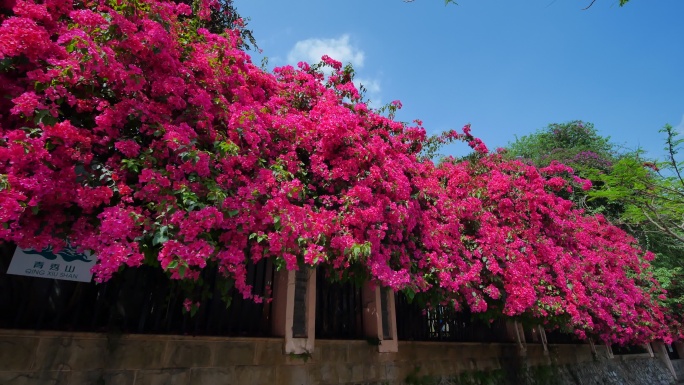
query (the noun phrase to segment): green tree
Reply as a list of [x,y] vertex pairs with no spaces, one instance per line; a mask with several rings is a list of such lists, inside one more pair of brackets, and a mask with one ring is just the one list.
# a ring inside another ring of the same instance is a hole
[[[232,0],[218,0],[218,6],[212,10],[210,20],[206,21],[204,27],[208,29],[211,33],[221,34],[227,29],[235,29],[239,31],[242,41],[241,48],[247,50],[254,49],[258,49],[257,43],[252,31],[246,27],[249,19],[241,17],[234,5]],[[177,3],[183,3],[192,6],[196,6],[196,0],[176,0]]]
[[610,142],[610,138],[599,135],[593,124],[578,120],[560,124],[556,123],[548,125],[547,127],[532,134],[518,138],[508,146],[509,155],[528,159],[538,166],[547,166],[553,161],[558,161],[571,166],[577,166],[582,169],[596,168],[605,169],[610,166],[608,162],[614,158],[614,147]]
[[602,184],[600,189],[592,193],[593,197],[604,198],[614,201],[619,201],[626,204],[623,218],[626,223],[635,225],[647,223],[670,236],[684,247],[684,161],[678,158],[684,140],[672,126],[667,125],[659,131],[666,135],[665,160],[656,161],[643,160],[641,151],[629,156],[622,157],[614,166],[609,174],[601,175]]
[[[530,135],[520,137],[507,146],[507,155],[511,158],[517,158],[540,167],[545,167],[556,161],[572,167],[576,176],[591,181],[594,186],[601,184],[600,175],[608,173],[616,159],[616,153],[615,146],[610,142],[610,138],[599,135],[592,123],[577,120],[564,123],[554,123]],[[588,192],[577,188],[565,197],[571,199],[578,205],[594,213],[602,213],[609,217],[614,216],[617,209],[614,204],[603,200],[588,201]]]
[[638,237],[643,245],[657,254],[658,258],[654,261],[655,273],[664,288],[668,290],[668,301],[680,311],[684,303],[684,164],[680,155],[684,141],[679,132],[669,125],[659,131],[665,135],[665,157],[661,160],[645,160],[641,152],[622,157],[614,166],[610,173],[601,175],[601,186],[590,193],[591,199],[603,199],[612,202],[618,202],[625,207],[617,224],[630,229],[632,233]]

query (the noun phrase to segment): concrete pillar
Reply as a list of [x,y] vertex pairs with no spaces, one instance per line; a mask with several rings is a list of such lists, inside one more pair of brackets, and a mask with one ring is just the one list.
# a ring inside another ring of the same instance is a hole
[[315,333],[316,278],[315,269],[302,268],[297,271],[288,271],[284,270],[276,272],[273,297],[273,318],[272,331],[275,336],[284,337],[284,350],[286,354],[300,354],[313,353],[314,349]]
[[506,321],[507,332],[508,336],[515,342],[517,343],[519,348],[522,353],[526,353],[526,344],[525,339],[524,330],[521,324],[516,321]]
[[598,353],[596,347],[596,346],[591,338],[589,338],[588,341],[589,342],[592,354],[595,358],[598,357]]
[[647,343],[643,345],[649,354],[651,358],[654,358],[654,352],[652,348],[651,344]]
[[607,343],[605,343],[606,353],[607,358],[609,359],[613,359],[614,357],[614,353],[613,353],[611,345]]
[[664,342],[660,341],[653,341],[650,345],[655,358],[656,358],[663,362],[673,376],[675,380],[678,380],[676,372],[668,355]]
[[379,341],[378,350],[381,353],[398,352],[398,346],[396,324],[396,313],[394,295],[393,290],[386,288],[382,288],[376,285],[366,284],[363,288],[362,293],[364,309],[363,310],[363,317],[364,331],[365,335],[371,339],[376,339]]
[[271,312],[272,316],[271,321],[271,331],[273,336],[278,337],[285,337],[286,323],[285,318],[288,298],[287,294],[287,286],[289,275],[289,271],[283,270],[275,271],[272,298],[272,308]]
[[548,347],[548,343],[545,332],[544,328],[540,325],[537,325],[536,329],[538,333],[539,338],[543,346],[545,356],[549,354]]

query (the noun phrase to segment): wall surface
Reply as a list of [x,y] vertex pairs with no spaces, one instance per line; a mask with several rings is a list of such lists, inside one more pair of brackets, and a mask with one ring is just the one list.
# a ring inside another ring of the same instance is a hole
[[365,341],[330,341],[316,340],[314,354],[294,355],[283,353],[283,339],[232,338],[39,332],[0,330],[0,385],[64,385],[68,384],[123,385],[164,385],[197,384],[207,385],[284,384],[308,385],[319,384],[499,384],[514,383],[580,385],[609,384],[642,385],[670,385],[674,380],[662,362],[647,355],[624,361],[620,357],[609,359],[600,355],[595,360],[589,345],[552,345],[546,353],[541,345],[528,345],[524,355],[516,344],[400,342],[398,353],[378,353],[378,348]]
[[678,359],[674,360],[671,360],[672,365],[677,377],[680,381],[680,382],[684,382],[684,359]]
[[547,372],[552,374],[553,381],[540,381],[547,377],[543,376],[535,381],[531,381],[532,384],[545,385],[555,384],[562,385],[576,384],[581,385],[669,385],[674,383],[674,379],[662,361],[648,357],[636,357],[624,360],[617,356],[616,359],[589,362],[578,365],[569,365],[558,367],[553,367]]

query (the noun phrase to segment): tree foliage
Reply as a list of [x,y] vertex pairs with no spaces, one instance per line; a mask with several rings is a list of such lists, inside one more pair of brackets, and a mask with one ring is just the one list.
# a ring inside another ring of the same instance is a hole
[[[233,4],[233,0],[218,0],[212,8],[210,16],[207,20],[204,20],[200,23],[211,32],[216,34],[220,34],[227,30],[237,30],[242,40],[239,47],[247,50],[258,49],[257,43],[252,31],[246,27],[249,19],[245,19],[239,15]],[[182,3],[191,6],[197,3],[193,0],[176,0],[177,3]]]
[[603,186],[594,196],[627,203],[624,219],[629,223],[638,224],[648,222],[675,239],[684,246],[684,180],[682,175],[684,171],[684,160],[678,159],[684,139],[679,137],[679,133],[667,124],[660,132],[666,135],[665,159],[660,161],[649,161],[641,159],[641,153],[623,157],[620,161],[615,164],[611,173],[602,176]]
[[[539,167],[544,167],[553,162],[558,162],[570,166],[573,170],[572,175],[585,179],[595,186],[601,183],[600,176],[610,171],[616,159],[616,153],[614,145],[610,142],[610,138],[599,135],[593,124],[577,120],[564,123],[554,123],[532,134],[518,138],[507,147],[507,156],[529,162]],[[612,206],[604,200],[598,201],[588,201],[588,189],[574,189],[574,190],[563,195],[567,198],[573,200],[577,205],[593,213],[600,213],[606,215],[612,220],[621,208]]]
[[599,135],[593,124],[581,121],[573,121],[565,123],[554,123],[532,134],[518,138],[507,147],[510,156],[523,158],[541,167],[548,165],[555,160],[572,167],[576,171],[585,174],[593,173],[595,169],[604,171],[610,168],[615,152],[609,138]]
[[193,281],[207,265],[213,265],[246,296],[258,301],[246,281],[246,264],[270,257],[280,269],[326,268],[343,278],[360,278],[433,301],[494,316],[526,317],[615,343],[643,342],[655,338],[669,339],[676,330],[661,302],[664,294],[648,270],[652,255],[638,248],[635,239],[599,216],[587,216],[558,194],[583,181],[566,178],[572,170],[555,162],[541,168],[491,152],[465,126],[462,133],[449,132],[448,139],[464,141],[479,154],[466,162],[446,161],[438,166],[419,155],[427,137],[420,124],[409,126],[369,109],[353,83],[353,69],[325,56],[320,65],[285,66],[268,73],[250,62],[239,30],[210,31],[207,27],[219,3],[209,0],[188,4],[156,0],[44,1],[18,0],[0,12],[0,92],[7,97],[0,102],[0,239],[27,248],[62,248],[67,243],[97,255],[96,280],[102,283],[121,270],[146,263],[164,270],[174,279]]
[[669,291],[668,297],[673,306],[681,312],[684,301],[684,184],[683,173],[684,161],[680,156],[684,139],[672,126],[667,125],[659,131],[665,135],[665,157],[661,160],[645,160],[641,152],[622,157],[614,166],[610,173],[601,175],[601,187],[591,193],[592,197],[619,203],[625,208],[619,219],[619,224],[627,227],[642,240],[643,244],[658,254],[656,262],[656,273],[659,279]]

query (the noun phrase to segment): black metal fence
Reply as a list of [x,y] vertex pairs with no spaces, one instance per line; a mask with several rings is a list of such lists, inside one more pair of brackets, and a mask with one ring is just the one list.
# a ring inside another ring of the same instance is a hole
[[627,346],[612,345],[611,348],[614,355],[622,355],[641,354],[648,353],[647,348],[643,345],[625,345]]
[[[251,300],[245,300],[233,287],[227,291],[230,307],[222,298],[225,289],[217,269],[205,269],[201,275],[203,286],[189,289],[183,283],[171,280],[158,268],[143,266],[136,268],[128,268],[117,274],[108,282],[100,284],[18,276],[6,274],[15,247],[5,244],[0,246],[0,328],[50,330],[143,333],[193,335],[264,336],[270,335],[271,303],[256,303]],[[252,285],[255,295],[270,295],[274,271],[271,261],[265,259],[248,267],[248,283]],[[194,316],[183,311],[183,302],[188,296],[188,290],[200,298],[198,310]]]
[[666,344],[666,349],[668,356],[671,360],[681,359],[677,349],[675,349],[675,347],[669,344],[667,346]]
[[573,333],[569,333],[563,332],[557,328],[553,330],[546,330],[545,332],[548,344],[579,344],[586,343],[581,340]]
[[539,329],[537,326],[533,325],[524,325],[523,330],[524,330],[525,342],[528,343],[542,343],[542,337],[540,336]]
[[325,270],[318,268],[316,282],[316,339],[364,339],[362,289],[352,282],[332,282],[326,275]]
[[432,341],[481,342],[505,342],[509,340],[506,330],[505,321],[497,320],[491,323],[474,318],[470,312],[466,311],[457,312],[451,307],[440,306],[425,309],[421,308],[414,303],[410,303],[402,293],[396,293],[396,317],[398,340]]

